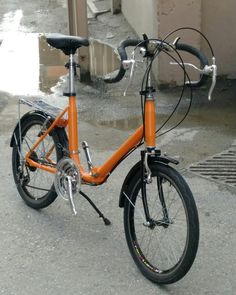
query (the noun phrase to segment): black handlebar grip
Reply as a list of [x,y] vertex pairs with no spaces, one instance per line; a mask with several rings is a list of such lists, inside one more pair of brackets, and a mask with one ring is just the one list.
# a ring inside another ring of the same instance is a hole
[[[143,46],[143,40],[135,39],[129,39],[122,41],[119,45],[117,49],[120,59],[121,60],[120,67],[116,76],[109,76],[103,79],[107,83],[115,83],[121,81],[124,76],[126,71],[123,66],[122,61],[127,60],[126,46],[127,47],[134,46]],[[203,68],[207,65],[209,65],[208,60],[204,54],[197,49],[188,44],[180,43],[176,42],[178,43],[175,46],[176,50],[183,51],[187,52],[194,56],[199,60],[201,64],[201,68]],[[191,86],[195,87],[199,87],[206,83],[208,79],[208,75],[204,74],[203,73],[200,77],[199,81],[197,81],[191,82]]]
[[110,76],[106,78],[104,78],[104,81],[107,83],[115,83],[120,81],[124,76],[126,71],[123,67],[122,61],[125,60],[127,60],[127,54],[125,48],[131,46],[135,47],[136,46],[143,41],[136,39],[128,39],[123,41],[119,44],[119,45],[117,49],[120,59],[121,60],[120,67],[116,76],[112,77]]
[[[207,65],[209,65],[208,59],[206,57],[202,52],[188,44],[180,43],[176,42],[178,43],[175,45],[176,50],[183,51],[187,52],[199,59],[201,66],[201,68],[203,68]],[[191,86],[195,87],[199,87],[206,83],[208,79],[209,76],[205,74],[201,74],[200,77],[199,81],[197,81],[191,82]]]

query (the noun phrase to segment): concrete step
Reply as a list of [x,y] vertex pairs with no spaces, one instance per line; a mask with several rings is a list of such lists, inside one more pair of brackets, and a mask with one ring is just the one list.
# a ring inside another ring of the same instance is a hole
[[110,0],[87,0],[87,5],[89,9],[90,12],[96,17],[97,15],[105,13],[110,11],[111,9],[111,5]]

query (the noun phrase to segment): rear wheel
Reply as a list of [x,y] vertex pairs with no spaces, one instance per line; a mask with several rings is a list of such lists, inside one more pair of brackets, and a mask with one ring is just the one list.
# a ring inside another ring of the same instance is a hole
[[[21,149],[20,146],[20,138],[19,133],[15,133],[17,141],[14,142],[12,153],[12,166],[14,179],[19,193],[22,198],[26,203],[26,204],[35,209],[38,209],[46,207],[52,203],[57,196],[53,185],[54,179],[54,174],[48,172],[28,165],[25,161],[21,161],[20,156],[20,151],[23,157],[23,159],[30,149],[43,133],[48,126],[45,126],[45,117],[36,114],[32,114],[22,121],[21,126]],[[32,159],[40,164],[43,164],[48,166],[55,167],[56,163],[64,156],[61,148],[59,148],[60,144],[59,138],[56,129],[53,129],[51,133],[45,138],[33,152],[31,156]]]
[[178,172],[169,166],[160,163],[150,164],[152,176],[152,182],[145,185],[148,209],[150,214],[150,221],[146,224],[141,188],[142,184],[141,175],[141,171],[137,172],[129,186],[125,203],[124,212],[124,225],[127,243],[132,256],[136,264],[145,277],[154,282],[160,284],[167,284],[176,282],[184,276],[190,268],[195,258],[198,246],[199,232],[198,214],[192,194],[187,184]]

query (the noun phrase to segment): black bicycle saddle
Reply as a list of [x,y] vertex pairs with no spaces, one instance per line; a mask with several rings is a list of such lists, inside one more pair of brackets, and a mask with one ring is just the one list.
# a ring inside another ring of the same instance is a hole
[[89,41],[87,38],[83,38],[78,36],[71,36],[60,34],[48,34],[47,36],[46,34],[47,43],[53,47],[54,47],[63,51],[66,55],[73,54],[74,54],[79,47],[85,46],[89,46]]

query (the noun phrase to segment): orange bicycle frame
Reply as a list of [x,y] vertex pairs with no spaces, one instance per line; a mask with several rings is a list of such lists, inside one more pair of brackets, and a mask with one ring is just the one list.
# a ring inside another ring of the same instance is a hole
[[[69,105],[58,116],[52,123],[48,129],[42,134],[26,155],[25,159],[29,166],[35,167],[53,173],[57,173],[56,163],[53,164],[49,157],[54,147],[51,147],[46,155],[47,160],[50,165],[38,163],[31,157],[33,152],[46,137],[55,127],[66,126],[68,127],[68,134],[69,148],[68,153],[71,159],[73,159],[79,168],[83,182],[91,184],[102,184],[117,165],[122,159],[128,153],[139,144],[144,137],[147,150],[154,150],[155,148],[156,115],[155,113],[154,98],[151,92],[146,94],[144,113],[144,125],[141,125],[118,149],[103,165],[96,167],[91,167],[90,171],[86,172],[80,163],[78,139],[78,129],[77,114],[74,79],[74,66],[73,53],[71,53],[69,59],[69,93],[63,94],[69,97]],[[67,112],[68,118],[67,123],[63,117]]]
[[[145,141],[147,147],[155,147],[155,108],[153,100],[147,100],[145,103],[145,131],[142,125],[121,145],[113,155],[100,166],[92,168],[90,172],[86,172],[81,164],[80,159],[78,153],[79,148],[78,141],[77,109],[76,106],[76,96],[69,96],[69,106],[63,110],[61,114],[55,119],[51,125],[40,137],[30,150],[26,156],[26,161],[29,165],[37,168],[42,169],[51,173],[56,173],[57,169],[53,167],[38,163],[30,158],[32,153],[46,137],[56,126],[60,126],[63,120],[63,116],[68,112],[68,120],[67,124],[68,130],[69,152],[70,158],[72,158],[78,166],[80,170],[82,179],[85,183],[96,184],[102,184],[107,178],[111,172],[125,155],[140,143],[145,133]],[[49,154],[46,156],[49,157]]]

